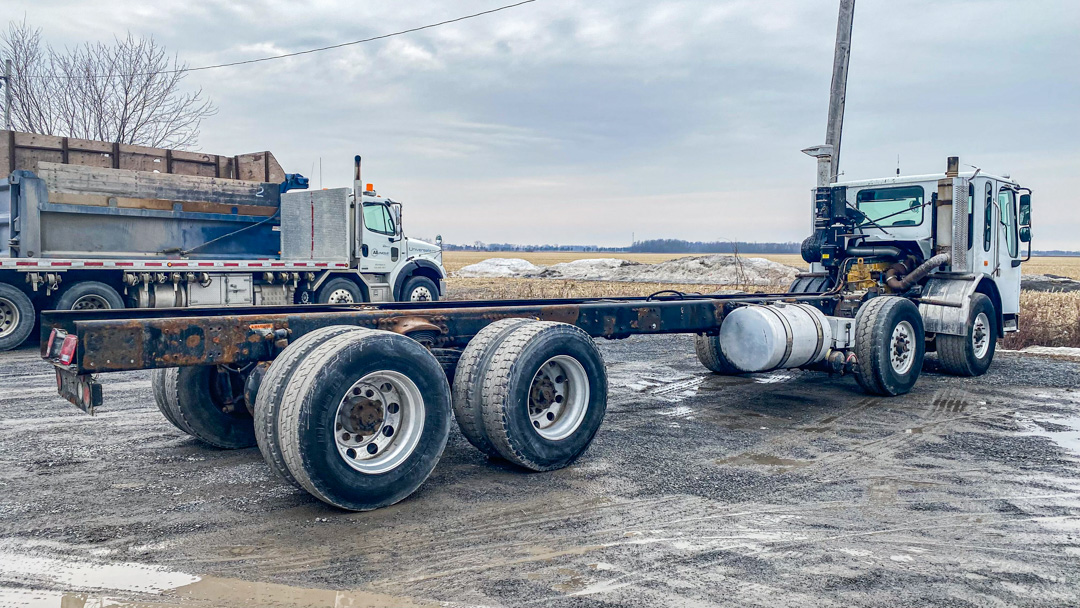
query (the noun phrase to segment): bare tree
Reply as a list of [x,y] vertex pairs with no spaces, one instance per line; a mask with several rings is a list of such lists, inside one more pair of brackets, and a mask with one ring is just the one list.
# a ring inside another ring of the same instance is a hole
[[156,147],[191,148],[197,143],[201,121],[216,112],[212,103],[204,97],[201,89],[189,92],[182,89],[186,65],[167,53],[153,38],[136,38],[129,33],[125,38],[116,38],[113,44],[89,43],[61,52],[41,42],[40,29],[33,29],[25,21],[10,23],[7,31],[0,35],[3,57],[13,60],[12,91],[12,119],[14,128],[23,131]]

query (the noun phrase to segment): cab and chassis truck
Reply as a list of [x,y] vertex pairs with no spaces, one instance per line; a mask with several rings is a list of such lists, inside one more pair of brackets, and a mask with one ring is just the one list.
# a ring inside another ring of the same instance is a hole
[[594,338],[619,339],[645,334],[693,333],[700,363],[717,374],[739,374],[794,367],[852,376],[868,394],[902,396],[917,383],[926,351],[937,351],[941,365],[951,373],[970,376],[984,373],[993,359],[996,340],[1017,329],[1021,243],[1030,244],[1030,193],[1012,179],[976,171],[961,174],[957,158],[950,158],[942,174],[835,183],[853,0],[842,0],[826,144],[806,150],[819,159],[818,186],[812,191],[813,233],[803,244],[803,256],[812,266],[785,293],[712,295],[660,292],[649,297],[291,306],[263,308],[82,311],[44,313],[41,355],[55,365],[59,393],[89,413],[103,404],[98,374],[151,368],[155,403],[174,426],[219,449],[257,446],[277,476],[330,504],[347,510],[368,510],[393,504],[414,492],[434,469],[445,447],[452,418],[473,447],[528,470],[545,471],[568,466],[587,449],[606,415],[607,373]]

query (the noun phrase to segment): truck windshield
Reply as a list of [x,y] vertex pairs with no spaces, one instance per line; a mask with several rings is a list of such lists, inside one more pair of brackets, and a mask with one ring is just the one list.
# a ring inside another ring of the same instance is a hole
[[875,223],[882,227],[907,226],[915,226],[921,224],[923,220],[923,210],[924,192],[922,186],[906,186],[874,189],[865,189],[858,192],[856,202],[857,208],[869,218],[861,226],[871,226]]

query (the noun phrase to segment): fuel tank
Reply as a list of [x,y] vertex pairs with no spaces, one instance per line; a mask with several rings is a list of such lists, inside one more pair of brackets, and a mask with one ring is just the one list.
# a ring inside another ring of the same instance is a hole
[[738,369],[745,372],[761,372],[784,368],[795,368],[814,364],[824,359],[833,343],[832,327],[824,313],[810,305],[795,303],[777,303],[768,305],[750,305],[738,308],[726,316],[721,326],[719,338],[723,354]]

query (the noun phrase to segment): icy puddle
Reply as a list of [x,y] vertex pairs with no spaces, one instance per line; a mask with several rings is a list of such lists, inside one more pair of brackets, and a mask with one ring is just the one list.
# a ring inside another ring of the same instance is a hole
[[253,582],[212,577],[200,577],[153,566],[131,563],[115,563],[33,556],[9,551],[0,551],[0,608],[98,608],[110,606],[133,608],[177,606],[227,608],[414,608],[439,605],[389,595],[359,591],[341,591],[292,587],[278,584]]
[[1063,416],[1061,417],[1031,418],[1019,418],[1018,422],[1023,429],[1023,435],[1044,437],[1049,438],[1057,444],[1075,455],[1080,456],[1080,416]]

